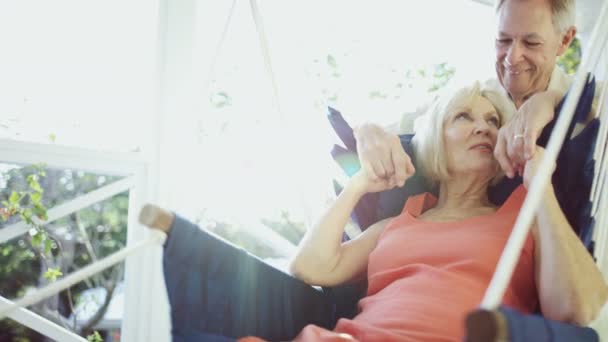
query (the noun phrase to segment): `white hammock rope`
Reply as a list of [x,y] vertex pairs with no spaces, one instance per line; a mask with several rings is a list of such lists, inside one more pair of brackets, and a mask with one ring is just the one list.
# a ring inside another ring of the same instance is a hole
[[[593,205],[591,212],[594,216],[598,209],[598,199],[604,184],[605,178],[604,176],[606,172],[606,144],[608,136],[608,125],[602,124],[599,130],[594,153],[594,157],[597,167],[595,168],[594,179],[591,194],[591,198]],[[606,86],[602,88],[599,102],[598,102],[597,115],[601,123],[604,123],[608,120],[608,110],[604,105],[605,101],[608,96],[608,87]]]
[[493,277],[480,305],[482,309],[493,310],[499,306],[512,277],[514,269],[519,259],[522,248],[528,234],[536,211],[540,204],[543,192],[551,178],[553,167],[564,140],[581,93],[585,84],[587,76],[587,70],[595,70],[600,58],[607,37],[608,19],[606,19],[608,8],[608,2],[604,2],[601,12],[593,31],[588,46],[588,53],[584,55],[571,88],[570,93],[565,102],[555,126],[536,174],[531,183],[529,190],[508,241],[499,261]]
[[52,296],[69,287],[93,275],[122,261],[132,254],[142,251],[149,247],[157,245],[162,245],[166,239],[166,234],[158,230],[149,230],[150,237],[147,238],[110,255],[46,286],[36,290],[32,293],[10,303],[11,304],[4,304],[0,306],[0,320],[12,312],[22,307],[26,307]]
[[[598,237],[601,240],[595,240],[597,243],[595,250],[596,250],[596,257],[598,262],[601,266],[606,267],[606,263],[608,260],[606,260],[606,240],[607,236],[606,231],[606,224],[608,224],[608,216],[605,209],[599,212],[599,213],[595,223],[595,229],[599,230]],[[600,201],[603,203],[608,203],[608,191],[604,191],[601,195]],[[608,280],[608,269],[602,269],[605,280]]]
[[208,92],[211,87],[211,83],[214,77],[214,71],[221,51],[226,39],[227,35],[232,19],[236,6],[236,0],[233,0],[230,10],[225,23],[219,40],[216,46],[209,68],[207,71],[207,81],[204,85],[204,93],[208,93]]
[[604,105],[608,96],[608,87],[603,87],[598,107],[599,120],[601,124],[595,148],[595,160],[596,164],[595,175],[592,191],[592,207],[591,214],[595,219],[595,228],[593,232],[593,241],[595,241],[595,255],[600,265],[604,262],[604,257],[607,246],[607,234],[606,229],[602,229],[606,224],[606,219],[605,210],[599,210],[601,203],[608,203],[606,197],[605,185],[607,181],[608,159],[606,156],[608,139],[607,133],[608,131],[608,108]]

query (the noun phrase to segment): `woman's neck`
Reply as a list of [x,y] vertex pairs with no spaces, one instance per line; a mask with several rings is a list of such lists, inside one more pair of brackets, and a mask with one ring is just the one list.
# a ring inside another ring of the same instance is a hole
[[438,202],[435,209],[450,210],[477,209],[482,208],[493,207],[488,198],[487,189],[488,185],[488,181],[481,181],[473,179],[467,179],[460,177],[452,177],[452,179],[442,182],[440,186]]

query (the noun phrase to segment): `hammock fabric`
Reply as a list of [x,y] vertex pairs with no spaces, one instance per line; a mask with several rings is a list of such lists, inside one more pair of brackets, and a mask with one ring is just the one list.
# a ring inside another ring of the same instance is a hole
[[[365,294],[366,282],[361,282],[330,288],[318,288],[312,287],[273,267],[243,250],[203,230],[177,215],[166,244],[163,262],[165,280],[171,306],[172,334],[174,341],[228,341],[245,336],[257,336],[271,341],[292,339],[309,323],[329,329],[342,317],[352,318],[356,313],[358,300]],[[590,251],[593,247],[591,240],[593,220],[590,216],[589,196],[593,177],[593,153],[599,122],[595,119],[575,138],[567,139],[558,158],[558,166],[553,178],[556,195],[568,219]],[[539,315],[524,315],[502,307],[501,312],[507,321],[510,339],[514,341],[598,341],[597,333],[589,328],[583,328],[548,320]],[[361,200],[353,214],[353,219],[364,229],[377,220],[396,215],[403,206],[408,196],[429,191],[422,176],[416,173],[403,188],[367,195]],[[349,175],[358,169],[358,165],[347,162],[356,162],[356,146],[352,131],[338,111],[329,108],[328,119],[346,147],[335,146],[331,153]],[[596,82],[591,78],[587,82],[576,110],[574,121],[583,121],[590,111]],[[522,181],[517,178],[511,180],[506,179],[490,190],[491,200],[500,205]],[[411,144],[412,135],[403,135],[400,141],[415,164],[415,157]],[[555,120],[544,131],[538,142],[542,147],[546,144]],[[556,110],[557,114],[562,105],[563,100]],[[572,135],[573,122],[568,136]]]

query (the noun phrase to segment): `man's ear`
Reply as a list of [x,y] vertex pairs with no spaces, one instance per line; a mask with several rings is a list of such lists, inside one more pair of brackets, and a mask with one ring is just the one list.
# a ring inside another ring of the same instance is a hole
[[575,26],[571,26],[561,37],[561,39],[557,54],[559,56],[563,55],[570,45],[574,39],[577,31]]

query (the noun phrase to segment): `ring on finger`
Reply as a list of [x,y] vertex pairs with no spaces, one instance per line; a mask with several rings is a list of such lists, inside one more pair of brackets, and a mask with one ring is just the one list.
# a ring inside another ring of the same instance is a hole
[[513,140],[522,139],[524,138],[524,135],[522,134],[516,134],[513,136]]

